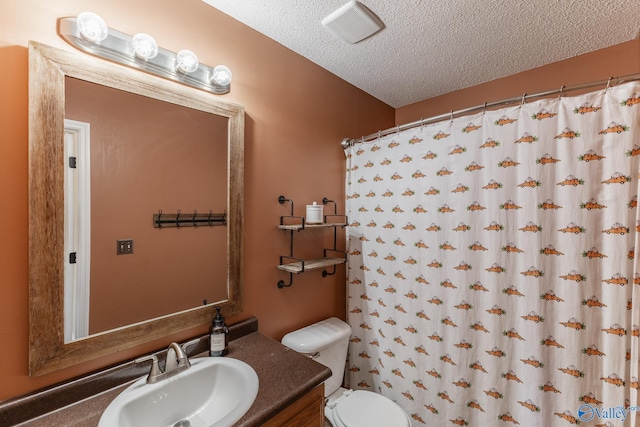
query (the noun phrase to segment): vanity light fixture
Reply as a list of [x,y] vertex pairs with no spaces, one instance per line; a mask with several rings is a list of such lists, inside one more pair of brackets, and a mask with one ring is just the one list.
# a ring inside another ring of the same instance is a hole
[[97,14],[90,12],[84,12],[77,16],[78,29],[82,37],[88,41],[94,43],[99,43],[106,39],[108,32],[108,28],[106,22]]
[[177,54],[158,46],[155,40],[150,35],[142,33],[137,34],[132,37],[109,27],[101,17],[91,12],[83,12],[75,18],[60,18],[59,23],[59,32],[62,38],[77,49],[101,58],[150,73],[158,76],[219,95],[229,93],[232,74],[229,68],[223,65],[213,67],[200,63],[195,53],[189,50],[181,50]]
[[150,35],[143,33],[139,33],[133,36],[131,45],[135,56],[139,58],[144,60],[148,60],[152,59],[156,57],[158,53],[158,46],[156,41]]
[[190,73],[196,71],[199,65],[199,62],[196,54],[189,50],[184,49],[178,52],[176,56],[176,69],[184,73]]
[[219,65],[214,68],[211,76],[211,80],[216,84],[224,86],[229,85],[232,79],[232,74],[231,70],[227,67],[223,65]]

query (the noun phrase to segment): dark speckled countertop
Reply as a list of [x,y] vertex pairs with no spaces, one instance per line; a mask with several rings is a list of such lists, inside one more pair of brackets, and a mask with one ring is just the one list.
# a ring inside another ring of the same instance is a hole
[[[247,427],[258,426],[328,378],[331,374],[330,369],[282,345],[278,342],[257,332],[253,332],[230,342],[228,357],[239,359],[253,367],[259,377],[259,392],[250,409],[233,427]],[[34,427],[52,427],[56,426],[75,427],[90,427],[97,426],[102,413],[113,399],[134,381],[129,381],[124,384],[109,389],[53,411],[15,425]]]

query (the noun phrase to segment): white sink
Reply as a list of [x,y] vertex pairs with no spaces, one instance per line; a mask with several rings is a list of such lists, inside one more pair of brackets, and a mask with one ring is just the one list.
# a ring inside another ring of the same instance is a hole
[[176,375],[153,384],[146,384],[146,376],[138,380],[116,397],[107,408],[100,419],[99,427],[171,427],[175,426],[206,427],[230,427],[247,412],[253,403],[258,391],[258,377],[254,370],[247,364],[239,360],[226,357],[206,357],[192,359],[190,368]]

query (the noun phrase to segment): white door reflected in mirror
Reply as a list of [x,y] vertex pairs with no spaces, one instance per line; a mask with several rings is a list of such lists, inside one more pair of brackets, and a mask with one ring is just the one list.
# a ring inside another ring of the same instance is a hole
[[64,182],[65,217],[64,222],[64,305],[64,343],[87,337],[89,333],[90,262],[91,252],[91,185],[90,162],[90,123],[65,119],[64,150],[65,167]]

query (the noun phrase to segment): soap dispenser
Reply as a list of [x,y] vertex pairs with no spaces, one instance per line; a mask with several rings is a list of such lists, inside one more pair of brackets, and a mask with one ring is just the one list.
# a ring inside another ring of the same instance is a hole
[[225,323],[224,317],[220,314],[220,309],[219,305],[216,309],[217,313],[214,318],[210,330],[210,356],[215,357],[227,355],[228,350],[228,329]]

